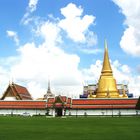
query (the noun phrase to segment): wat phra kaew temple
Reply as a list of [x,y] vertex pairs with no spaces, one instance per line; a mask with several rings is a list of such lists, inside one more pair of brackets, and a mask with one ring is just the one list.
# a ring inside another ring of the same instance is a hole
[[30,116],[37,115],[60,116],[86,116],[90,115],[95,116],[93,115],[104,116],[125,116],[130,115],[128,116],[140,115],[140,98],[133,98],[133,94],[129,93],[127,85],[119,84],[119,86],[116,82],[115,78],[113,77],[113,73],[109,60],[107,44],[105,41],[105,49],[102,69],[100,77],[97,84],[89,85],[84,87],[83,95],[82,96],[81,94],[79,99],[73,99],[66,96],[55,96],[51,91],[50,86],[50,82],[48,82],[48,88],[47,92],[44,96],[44,98],[41,98],[37,100],[33,100],[30,94],[26,88],[22,86],[18,85],[14,83],[9,84],[6,90],[2,96],[0,102],[0,115],[32,115]]

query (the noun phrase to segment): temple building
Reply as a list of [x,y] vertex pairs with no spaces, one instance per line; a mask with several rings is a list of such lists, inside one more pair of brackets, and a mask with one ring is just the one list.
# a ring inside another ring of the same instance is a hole
[[100,77],[97,84],[93,84],[85,86],[84,87],[83,95],[80,95],[80,98],[76,99],[73,99],[69,97],[60,95],[56,96],[51,92],[50,81],[48,83],[48,88],[47,92],[44,96],[44,98],[39,98],[42,100],[32,100],[31,96],[27,89],[26,88],[21,86],[14,83],[10,84],[2,96],[1,100],[0,101],[0,115],[21,115],[25,114],[36,115],[47,115],[55,117],[56,116],[77,116],[75,117],[82,116],[131,116],[140,115],[140,98],[133,98],[133,94],[129,94],[128,86],[123,84],[117,84],[115,79],[113,75],[113,73],[110,62],[109,61],[109,56],[108,51],[107,44],[105,41],[105,48],[104,55],[103,64]]

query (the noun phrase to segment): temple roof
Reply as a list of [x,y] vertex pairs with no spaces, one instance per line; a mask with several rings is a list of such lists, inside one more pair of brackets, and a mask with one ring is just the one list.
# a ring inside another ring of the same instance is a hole
[[48,98],[47,103],[47,107],[50,108],[57,107],[55,108],[59,107],[63,107],[70,108],[71,104],[71,101],[72,99],[65,96],[63,96],[59,95],[59,96]]
[[138,99],[73,99],[72,102],[73,105],[119,105],[132,104],[136,104],[138,101]]
[[138,104],[138,99],[73,99],[72,102],[72,108],[74,109],[78,108],[76,109],[117,109],[121,108],[120,109],[124,108],[125,109],[130,109],[134,108],[132,109],[136,108],[137,102]]
[[1,108],[6,109],[12,109],[10,108],[15,109],[45,109],[46,107],[46,102],[44,101],[0,101],[0,109],[3,109]]
[[3,95],[1,99],[3,100],[7,97],[15,97],[16,100],[32,100],[32,98],[29,92],[26,87],[21,86],[14,83],[11,84],[10,83]]

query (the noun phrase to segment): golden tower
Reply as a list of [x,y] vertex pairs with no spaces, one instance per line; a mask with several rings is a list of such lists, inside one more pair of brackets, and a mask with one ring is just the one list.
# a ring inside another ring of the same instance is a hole
[[116,81],[113,76],[113,74],[109,60],[108,52],[107,43],[105,40],[105,49],[104,56],[103,65],[100,78],[98,82],[98,86],[95,92],[96,94],[96,98],[119,98],[119,92],[117,88]]

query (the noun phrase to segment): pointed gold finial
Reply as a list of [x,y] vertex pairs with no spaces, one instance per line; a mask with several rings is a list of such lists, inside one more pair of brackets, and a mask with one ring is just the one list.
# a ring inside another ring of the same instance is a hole
[[109,60],[108,50],[107,46],[107,42],[105,39],[105,47],[104,58],[103,62],[102,73],[101,71],[102,75],[112,75],[112,71],[111,66]]

